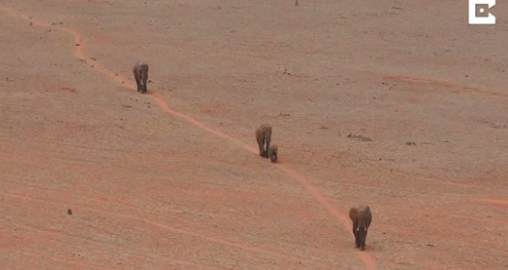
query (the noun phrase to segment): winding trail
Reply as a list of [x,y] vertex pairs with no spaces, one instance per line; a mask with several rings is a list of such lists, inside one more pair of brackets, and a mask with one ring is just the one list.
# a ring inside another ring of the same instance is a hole
[[[116,82],[125,86],[130,89],[135,91],[134,85],[125,84],[128,80],[124,76],[117,74],[106,68],[99,63],[87,57],[84,50],[85,49],[86,39],[75,30],[59,26],[53,26],[49,23],[44,22],[5,6],[0,6],[0,11],[14,17],[20,18],[41,27],[47,27],[56,29],[68,34],[73,37],[75,46],[75,57],[82,61],[103,75],[112,79]],[[308,190],[315,200],[323,206],[329,214],[333,216],[348,232],[350,229],[350,222],[345,214],[336,209],[318,189],[312,185],[312,179],[304,176],[286,165],[278,164],[277,167],[289,176],[295,179]],[[163,97],[154,92],[147,94],[165,112],[173,116],[178,117],[195,126],[214,135],[231,142],[252,153],[257,155],[256,148],[248,145],[228,134],[208,126],[196,119],[180,111],[178,111],[170,107]],[[370,253],[357,251],[357,255],[365,266],[367,270],[377,270],[376,261]],[[193,235],[193,233],[173,228],[152,221],[142,220],[147,224],[168,229],[177,232]],[[223,242],[223,244],[245,248],[246,246],[235,243],[224,242],[224,240],[214,239],[207,237],[214,242]],[[249,247],[253,251],[266,253],[266,250]],[[28,199],[18,195],[12,194],[3,194],[13,197]],[[127,215],[121,215],[126,218],[137,218]],[[194,235],[198,237],[205,237],[201,235]],[[285,256],[282,254],[276,254],[280,256]]]

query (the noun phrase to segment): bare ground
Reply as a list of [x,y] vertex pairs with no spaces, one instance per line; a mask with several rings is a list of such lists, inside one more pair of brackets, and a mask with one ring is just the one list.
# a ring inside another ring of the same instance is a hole
[[[508,93],[506,89],[508,10],[496,7],[497,26],[467,26],[467,4],[457,1],[301,1],[297,8],[292,1],[133,1],[4,0],[0,6],[0,251],[0,269],[437,269],[508,269],[508,167]],[[365,252],[357,252],[346,214],[350,207],[362,203],[370,204],[374,217]],[[274,142],[280,146],[280,162],[277,166],[257,156],[253,130],[265,121],[274,125]],[[130,68],[137,59],[150,63],[149,94],[136,94]]]

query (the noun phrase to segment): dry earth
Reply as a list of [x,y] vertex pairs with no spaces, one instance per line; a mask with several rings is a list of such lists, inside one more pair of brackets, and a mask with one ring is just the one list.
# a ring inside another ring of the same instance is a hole
[[[457,0],[315,1],[269,0],[256,1],[224,0],[145,0],[73,1],[57,0],[1,0],[0,13],[0,269],[292,269],[508,269],[508,100],[507,79],[508,5],[500,2],[495,9],[498,22],[495,26],[468,26],[466,2]],[[365,252],[357,252],[346,214],[351,205],[370,204],[374,216]],[[274,142],[279,145],[279,165],[257,156],[253,130],[266,121],[274,126]],[[138,59],[150,63],[149,94],[135,93],[131,67]]]

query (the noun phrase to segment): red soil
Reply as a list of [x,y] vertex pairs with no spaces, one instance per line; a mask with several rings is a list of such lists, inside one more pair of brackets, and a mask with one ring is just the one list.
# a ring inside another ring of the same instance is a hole
[[[0,269],[504,269],[508,268],[507,156],[508,138],[505,79],[506,54],[499,44],[508,39],[508,29],[502,25],[481,28],[468,26],[463,15],[465,7],[457,8],[454,2],[433,1],[400,4],[396,1],[365,1],[358,5],[320,0],[292,5],[291,1],[240,2],[236,1],[48,1],[4,1],[0,7],[3,30],[0,34],[1,89],[0,180]],[[356,251],[347,213],[350,207],[362,203],[370,204],[374,217],[365,252]],[[262,122],[274,125],[274,142],[280,146],[280,164],[273,164],[257,155],[253,132]],[[150,63],[150,82],[146,96],[136,92],[130,68],[138,59]],[[443,8],[449,16],[438,16]]]

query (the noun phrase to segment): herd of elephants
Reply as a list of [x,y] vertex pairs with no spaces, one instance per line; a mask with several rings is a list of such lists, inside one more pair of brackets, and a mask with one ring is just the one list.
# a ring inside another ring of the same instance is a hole
[[[372,214],[369,206],[365,205],[360,205],[360,206],[350,208],[349,215],[353,223],[353,233],[355,237],[355,247],[365,251],[367,232],[372,220]],[[262,124],[255,132],[256,139],[259,147],[259,155],[264,158],[269,158],[275,164],[278,160],[277,154],[278,146],[274,144],[270,145],[272,132],[272,126],[269,124]],[[143,62],[138,61],[133,68],[133,71],[137,86],[137,91],[141,93],[147,93],[147,88],[148,74],[149,68],[148,64]]]

